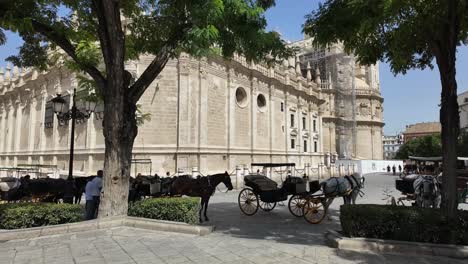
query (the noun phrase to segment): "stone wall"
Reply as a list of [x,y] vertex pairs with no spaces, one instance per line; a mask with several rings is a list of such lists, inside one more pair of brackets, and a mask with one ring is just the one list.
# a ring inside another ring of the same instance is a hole
[[[232,171],[236,165],[254,162],[296,162],[299,168],[309,164],[316,167],[325,161],[325,155],[340,152],[344,139],[349,141],[350,133],[340,134],[339,129],[352,121],[352,107],[349,102],[352,78],[350,74],[350,59],[338,47],[322,53],[315,65],[325,71],[320,73],[297,58],[292,58],[279,65],[269,68],[260,64],[252,64],[237,56],[230,61],[217,57],[197,59],[184,54],[170,61],[160,75],[149,87],[139,102],[142,112],[151,114],[151,119],[140,126],[133,150],[134,158],[152,160],[152,173],[165,174],[168,170],[172,175],[180,168],[190,173],[191,167],[198,167],[204,173]],[[0,78],[0,166],[9,167],[25,164],[56,165],[61,174],[67,174],[70,133],[68,124],[59,124],[56,117],[50,111],[50,100],[58,93],[69,96],[77,85],[76,77],[60,64],[46,72],[30,70]],[[358,84],[356,91],[356,120],[357,124],[356,157],[382,159],[381,141],[383,100],[378,89],[378,72],[375,66],[359,67],[355,71],[355,80]],[[76,126],[74,175],[91,175],[103,166],[104,139],[102,132],[102,113],[98,112]],[[138,60],[129,62],[127,68],[137,77],[153,59],[145,55]],[[149,165],[136,165],[136,172],[149,173]]]

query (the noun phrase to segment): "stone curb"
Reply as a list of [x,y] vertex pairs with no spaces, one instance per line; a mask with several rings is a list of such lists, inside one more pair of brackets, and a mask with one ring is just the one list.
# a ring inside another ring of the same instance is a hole
[[468,259],[468,246],[440,244],[424,243],[403,241],[362,238],[351,238],[345,237],[333,230],[328,230],[325,235],[327,245],[331,247],[345,250],[358,251],[360,252],[365,251],[380,254],[418,255],[438,256],[462,259]]
[[29,228],[10,230],[0,230],[0,242],[4,241],[20,239],[29,239],[43,236],[64,234],[118,227],[124,226],[152,230],[190,234],[203,236],[209,234],[214,230],[214,226],[204,226],[192,225],[184,223],[158,220],[124,216],[118,216],[116,217],[110,217],[99,219],[74,223],[48,226]]

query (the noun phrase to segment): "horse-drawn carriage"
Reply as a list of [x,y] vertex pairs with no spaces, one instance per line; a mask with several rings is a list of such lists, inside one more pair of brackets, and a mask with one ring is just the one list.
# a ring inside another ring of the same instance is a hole
[[[438,208],[440,206],[441,194],[441,188],[443,188],[442,180],[443,180],[441,172],[438,176],[433,167],[438,167],[442,161],[442,157],[417,157],[409,156],[410,160],[420,163],[414,167],[421,168],[419,172],[423,174],[404,174],[400,176],[400,179],[395,179],[395,188],[402,193],[403,196],[398,198],[395,202],[400,205],[405,205],[404,201],[409,201],[413,206]],[[464,163],[468,158],[458,157],[457,182],[457,192],[459,203],[468,203],[468,171],[465,166]]]
[[[362,186],[361,178],[356,178],[353,176],[349,176],[338,178],[332,178],[321,183],[317,180],[309,181],[308,176],[296,177],[289,173],[284,180],[281,177],[282,183],[281,187],[272,179],[270,174],[270,178],[257,172],[256,174],[251,174],[244,177],[244,183],[246,187],[240,191],[238,198],[239,209],[246,215],[251,216],[257,213],[259,208],[267,212],[273,210],[276,206],[278,202],[282,202],[288,200],[288,208],[291,214],[297,217],[303,217],[308,222],[312,224],[319,224],[325,217],[329,206],[335,197],[339,196],[348,197],[351,193],[355,194],[354,190],[359,190]],[[261,166],[265,169],[270,168],[286,167],[288,172],[292,170],[288,168],[294,168],[295,163],[255,163],[251,166]],[[330,179],[335,184],[332,191],[328,188]],[[354,202],[355,198],[352,200],[345,200],[345,202]]]

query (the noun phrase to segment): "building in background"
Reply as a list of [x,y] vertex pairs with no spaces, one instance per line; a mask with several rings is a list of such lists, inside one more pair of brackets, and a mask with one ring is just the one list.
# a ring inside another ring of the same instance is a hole
[[440,122],[421,122],[423,123],[418,123],[406,126],[406,129],[403,133],[404,139],[404,143],[405,143],[411,140],[429,135],[440,134],[441,132],[441,126]]
[[[341,45],[335,45],[325,49],[316,49],[311,38],[291,44],[301,49],[298,55],[272,67],[262,64],[253,64],[238,56],[229,61],[220,57],[196,58],[183,54],[169,61],[163,71],[147,90],[139,102],[143,112],[151,114],[151,119],[139,127],[133,150],[134,159],[151,159],[154,172],[161,174],[183,170],[190,172],[195,166],[203,173],[233,171],[238,165],[256,162],[294,162],[298,167],[328,165],[337,157],[347,159],[382,159],[383,99],[380,92],[378,65],[362,66],[346,53]],[[70,141],[70,131],[68,123],[59,122],[53,112],[51,100],[59,92],[70,102],[73,89],[79,87],[76,75],[68,70],[62,62],[45,71],[13,68],[0,69],[0,167],[7,168],[16,167],[21,164],[55,165],[62,175],[67,173]],[[103,109],[100,105],[90,119],[76,125],[74,175],[88,175],[103,167],[104,153],[104,141],[102,129]],[[142,56],[139,60],[129,61],[126,67],[135,77],[139,76],[153,59],[149,56]]]
[[468,131],[468,91],[467,91],[458,95],[458,101],[460,113],[460,128],[463,130]]
[[403,134],[399,134],[397,135],[390,135],[388,136],[384,135],[382,140],[383,142],[383,151],[384,159],[386,160],[390,160],[394,159],[396,154],[401,146],[402,146],[404,142],[404,138]]

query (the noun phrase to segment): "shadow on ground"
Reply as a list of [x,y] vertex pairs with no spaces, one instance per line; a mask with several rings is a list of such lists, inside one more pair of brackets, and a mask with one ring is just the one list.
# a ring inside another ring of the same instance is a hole
[[243,238],[272,240],[283,243],[325,245],[324,234],[328,229],[340,230],[340,226],[337,211],[331,208],[327,217],[319,224],[310,224],[303,218],[294,216],[289,212],[286,200],[283,205],[277,205],[273,211],[265,212],[259,209],[255,215],[251,216],[244,215],[239,208],[237,202],[214,202],[209,205],[208,215],[211,221],[203,223],[205,225],[214,225],[216,229],[215,232],[229,235],[235,237]]

